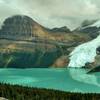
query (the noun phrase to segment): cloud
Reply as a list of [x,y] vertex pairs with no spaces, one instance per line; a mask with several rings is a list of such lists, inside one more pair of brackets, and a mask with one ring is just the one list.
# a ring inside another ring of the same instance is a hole
[[83,20],[88,19],[95,19],[99,18],[100,12],[99,13],[100,8],[99,3],[100,5],[100,0],[11,0],[0,0],[0,22],[2,23],[5,18],[9,16],[11,16],[17,14],[22,14],[27,15],[31,17],[39,23],[45,26],[50,28],[63,26],[67,26],[73,29],[74,28],[78,26]]

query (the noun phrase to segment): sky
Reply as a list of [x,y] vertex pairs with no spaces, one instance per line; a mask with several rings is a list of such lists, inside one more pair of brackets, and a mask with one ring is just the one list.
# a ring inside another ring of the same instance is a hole
[[100,17],[100,0],[0,0],[0,25],[2,25],[2,24],[5,19],[6,18],[15,15],[20,15],[18,14],[25,15],[29,16],[42,25],[49,28],[59,27],[66,26],[70,28],[70,29],[74,29],[80,25],[83,20],[90,19],[88,20],[95,19],[99,19]]

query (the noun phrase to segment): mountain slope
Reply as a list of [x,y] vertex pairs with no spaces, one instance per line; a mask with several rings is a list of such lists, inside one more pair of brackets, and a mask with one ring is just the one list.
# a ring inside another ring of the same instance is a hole
[[[83,35],[81,35],[77,33],[75,34],[70,31],[67,27],[63,27],[59,28],[49,29],[39,24],[31,18],[27,16],[19,15],[15,15],[17,16],[13,16],[6,19],[5,20],[0,31],[0,67],[14,67],[18,68],[18,67],[22,68],[31,67],[48,67],[56,64],[54,64],[57,59],[61,57],[66,55],[66,57],[69,53],[75,46],[85,42],[91,40],[90,36],[82,34]],[[63,66],[65,66],[64,64]]]

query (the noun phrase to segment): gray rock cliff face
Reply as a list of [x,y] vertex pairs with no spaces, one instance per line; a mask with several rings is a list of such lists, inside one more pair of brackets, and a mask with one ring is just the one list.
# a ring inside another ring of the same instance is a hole
[[38,25],[34,20],[27,16],[23,16],[17,15],[19,16],[15,16],[7,18],[4,22],[2,26],[2,29],[0,31],[0,37],[11,37],[15,38],[13,37],[18,38],[22,38],[20,37],[25,38],[33,37],[37,34],[35,34],[36,29],[35,31],[34,28],[37,24]]

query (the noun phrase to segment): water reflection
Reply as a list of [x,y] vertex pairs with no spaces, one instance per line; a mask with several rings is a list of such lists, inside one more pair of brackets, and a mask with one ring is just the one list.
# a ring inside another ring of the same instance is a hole
[[70,76],[72,77],[72,79],[80,82],[89,84],[98,86],[99,88],[100,86],[100,84],[98,80],[98,76],[95,74],[85,74],[87,73],[86,69],[84,69],[76,68],[78,69],[74,68],[68,68]]

